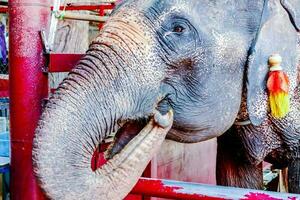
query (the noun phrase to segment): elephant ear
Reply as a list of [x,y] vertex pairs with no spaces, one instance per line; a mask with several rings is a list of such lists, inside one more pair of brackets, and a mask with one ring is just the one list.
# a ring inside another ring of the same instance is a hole
[[289,14],[292,22],[297,30],[298,31],[300,32],[300,0],[281,0],[281,2],[282,4]]
[[[252,124],[256,125],[260,125],[267,116],[269,111],[268,92],[267,94],[266,83],[269,70],[268,63],[268,59],[272,54],[276,53],[280,54],[283,59],[282,66],[284,70],[289,76],[291,84],[290,93],[296,88],[297,78],[297,40],[298,42],[297,29],[294,27],[299,27],[299,17],[300,9],[295,8],[300,6],[300,0],[287,0],[282,2],[286,3],[282,5],[280,1],[273,1],[266,0],[265,3],[261,20],[261,24],[254,42],[249,52],[247,78],[247,104],[249,116]],[[289,9],[283,6],[288,5]]]

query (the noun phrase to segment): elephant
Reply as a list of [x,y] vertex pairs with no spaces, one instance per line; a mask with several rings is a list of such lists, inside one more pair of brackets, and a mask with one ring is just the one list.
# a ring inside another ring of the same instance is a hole
[[[32,154],[35,173],[47,196],[52,199],[122,199],[129,193],[153,155],[158,151],[161,144],[165,138],[184,143],[194,143],[220,136],[232,126],[238,116],[242,101],[245,72],[251,61],[255,61],[251,49],[261,27],[261,20],[268,1],[202,0],[124,0],[118,4],[97,37],[93,40],[86,53],[52,95],[46,105],[36,130]],[[91,159],[100,147],[103,140],[110,136],[114,136],[114,141],[106,155],[108,161],[98,169],[91,170]],[[290,17],[288,25],[297,23],[298,16],[296,10]],[[294,52],[283,54],[290,58],[285,61],[291,63]],[[279,49],[290,48],[296,43],[283,44]],[[292,28],[290,35],[296,34],[296,29]],[[252,71],[259,67],[253,64]]]

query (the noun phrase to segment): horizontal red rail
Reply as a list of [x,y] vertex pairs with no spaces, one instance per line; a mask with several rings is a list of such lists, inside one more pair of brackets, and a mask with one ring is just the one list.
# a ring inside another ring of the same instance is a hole
[[76,11],[81,10],[91,11],[92,10],[101,10],[112,9],[114,8],[114,4],[102,4],[98,5],[74,5],[60,6],[60,10]]
[[300,200],[300,195],[295,194],[271,192],[255,190],[228,187],[218,186],[202,185],[202,184],[182,182],[169,180],[161,180],[157,179],[141,178],[136,185],[132,191],[132,194],[148,196],[162,198],[177,199],[186,200],[186,199],[193,200],[222,200],[226,199],[255,200]]
[[0,7],[0,13],[7,13],[8,11],[8,7],[6,6],[4,7]]
[[[109,10],[114,8],[114,4],[110,3],[112,4],[108,4],[92,5],[72,5],[60,6],[60,10],[75,11],[84,10],[88,11],[95,10],[95,11],[100,10]],[[8,7],[6,6],[2,6],[4,7],[0,7],[0,13],[7,13],[8,11]],[[53,8],[54,7],[51,7],[51,11]]]
[[51,73],[62,72],[69,72],[76,64],[84,54],[76,54],[58,53],[50,53],[49,58],[49,63],[47,72],[53,72]]
[[5,90],[7,91],[0,91],[0,98],[9,98],[9,90]]
[[8,75],[0,75],[0,98],[7,97],[9,96],[9,84]]

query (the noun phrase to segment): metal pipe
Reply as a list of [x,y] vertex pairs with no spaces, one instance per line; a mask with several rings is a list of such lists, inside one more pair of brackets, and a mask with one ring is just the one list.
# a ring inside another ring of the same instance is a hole
[[7,13],[8,11],[8,7],[6,6],[2,7],[0,7],[0,13]]
[[104,16],[99,16],[87,14],[70,13],[62,13],[58,12],[58,15],[62,17],[63,19],[76,20],[87,21],[96,22],[105,23],[103,22],[107,21],[108,17]]
[[[60,6],[59,10],[74,11],[86,10],[89,11],[95,10],[99,10],[101,6],[101,9],[104,9],[107,14],[110,14],[113,8],[114,8],[114,4],[110,4],[104,5],[100,4],[94,5],[84,5],[70,4],[72,5]],[[0,13],[6,13],[8,12],[8,8],[7,6],[3,6],[1,7],[0,8]],[[51,7],[51,10],[53,10],[53,7]]]
[[116,6],[113,4],[99,4],[99,2],[97,2],[98,4],[89,5],[73,4],[69,4],[65,6],[60,6],[60,9],[58,10],[72,11],[76,11],[83,10],[90,11],[95,10],[93,11],[102,10],[112,9]]
[[43,48],[40,35],[42,29],[47,29],[50,15],[50,0],[9,0],[9,41],[10,45],[9,57],[10,65],[9,69],[10,79],[10,105],[11,145],[11,200],[18,200],[22,199],[35,200],[46,199],[40,189],[34,176],[32,162],[32,143],[35,131],[42,109],[42,101],[48,94],[48,79],[47,74],[42,74],[42,69],[45,64],[45,58],[43,55]]
[[206,185],[202,184],[182,182],[169,180],[152,179],[146,178],[141,178],[136,185],[130,194],[142,195],[161,198],[177,199],[202,200],[213,200],[236,199],[241,199],[245,200],[256,199],[267,199],[271,200],[282,199],[300,199],[300,195],[295,194],[271,192],[255,190],[227,187]]

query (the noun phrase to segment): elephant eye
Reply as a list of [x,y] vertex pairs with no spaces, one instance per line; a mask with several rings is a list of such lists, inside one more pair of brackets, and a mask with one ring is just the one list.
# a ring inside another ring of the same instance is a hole
[[185,28],[183,26],[179,25],[175,25],[173,28],[172,32],[179,33],[180,33],[184,32]]

